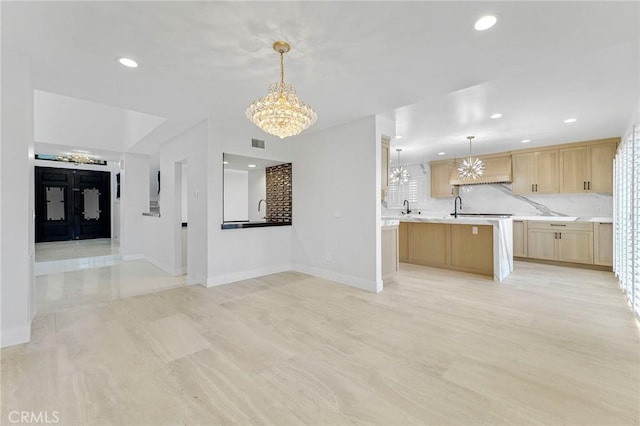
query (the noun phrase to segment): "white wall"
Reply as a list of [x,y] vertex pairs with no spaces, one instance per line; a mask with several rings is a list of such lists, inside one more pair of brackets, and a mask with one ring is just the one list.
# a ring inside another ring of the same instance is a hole
[[[246,119],[242,119],[236,123],[229,123],[211,128],[209,133],[208,194],[208,219],[210,224],[208,238],[208,286],[218,285],[291,269],[291,226],[286,226],[228,230],[221,230],[223,212],[222,201],[223,152],[258,158],[265,158],[285,162],[291,162],[291,138],[283,140],[265,134]],[[266,149],[251,148],[251,137],[265,139]],[[189,227],[191,227],[191,211],[190,209]]]
[[39,142],[117,151],[122,151],[124,147],[124,110],[118,108],[42,91],[34,90],[34,139]]
[[[183,273],[183,255],[182,251],[183,231],[181,225],[183,221],[183,191],[186,192],[186,201],[189,214],[187,233],[187,283],[206,285],[207,270],[207,183],[202,177],[206,175],[207,153],[207,122],[203,121],[172,140],[163,146],[160,153],[161,191],[161,202],[160,217],[143,217],[143,232],[147,240],[142,252],[144,258],[172,275],[179,275]],[[183,165],[185,161],[190,165],[184,168],[187,183],[185,188],[182,183]]]
[[0,196],[2,211],[0,226],[0,264],[1,330],[0,343],[2,347],[30,341],[31,321],[35,312],[34,295],[34,193],[33,126],[33,93],[30,80],[30,69],[28,61],[25,57],[2,49],[2,135],[0,163]]
[[293,219],[292,256],[294,269],[370,291],[380,291],[381,279],[378,267],[377,242],[379,227],[377,214],[379,201],[379,169],[380,145],[376,138],[375,117],[367,117],[360,120],[317,132],[304,134],[292,139],[293,163]]
[[230,170],[224,169],[224,221],[244,221],[248,220],[248,186],[249,182],[248,177],[248,172],[240,170]]
[[249,221],[258,221],[264,218],[266,214],[266,203],[262,202],[260,206],[260,211],[258,211],[258,205],[261,199],[266,201],[266,169],[261,168],[256,170],[252,170],[248,172],[248,217]]
[[142,212],[149,212],[149,157],[145,155],[126,153],[122,155],[121,188],[121,196],[120,200],[121,216],[120,245],[121,254],[125,260],[143,257],[148,251],[149,245],[147,224],[149,220],[157,220],[157,218],[142,217]]

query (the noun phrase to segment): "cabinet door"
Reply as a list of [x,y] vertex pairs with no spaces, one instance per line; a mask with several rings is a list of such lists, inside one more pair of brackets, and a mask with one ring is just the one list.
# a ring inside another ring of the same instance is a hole
[[493,226],[489,225],[451,225],[450,228],[451,265],[453,269],[489,275],[493,275]]
[[400,222],[399,227],[399,262],[405,262],[409,261],[409,235],[411,224],[406,222]]
[[567,148],[559,150],[560,164],[560,193],[578,193],[587,191],[587,159],[588,151],[585,145],[580,147]]
[[540,229],[533,229],[529,228],[527,236],[527,253],[528,257],[533,258],[552,260],[557,260],[556,245],[556,238],[557,232],[552,230]]
[[560,231],[557,241],[558,247],[558,260],[561,261],[590,264],[593,264],[593,233],[588,231]]
[[430,165],[431,177],[431,197],[436,198],[441,198],[454,197],[458,195],[458,187],[450,184],[450,176],[455,164],[453,161],[448,162],[434,163]]
[[519,221],[513,220],[513,256],[518,257],[527,257],[526,234],[525,235],[526,229],[524,221]]
[[558,151],[552,150],[550,151],[541,151],[535,153],[536,161],[536,177],[534,191],[536,193],[548,194],[549,193],[558,193]]
[[382,136],[381,147],[381,199],[385,198],[388,187],[389,179],[389,171],[390,149],[390,139]]
[[589,171],[589,178],[587,182],[587,190],[590,192],[605,193],[613,193],[613,161],[616,151],[616,142],[609,143],[589,146],[589,161],[588,165]]
[[409,247],[409,256],[412,263],[428,266],[446,267],[447,263],[447,225],[443,224],[423,223],[412,223],[411,225],[409,238],[410,242]]
[[594,226],[594,264],[608,266],[612,266],[613,262],[613,224],[609,223],[596,223]]
[[512,186],[512,193],[515,195],[521,195],[533,193],[536,176],[536,162],[535,153],[526,153],[524,154],[516,154],[512,156],[512,171],[513,175]]

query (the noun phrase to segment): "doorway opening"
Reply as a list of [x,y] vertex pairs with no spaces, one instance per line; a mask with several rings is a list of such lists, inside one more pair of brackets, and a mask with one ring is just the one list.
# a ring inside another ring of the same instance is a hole
[[111,237],[111,215],[110,172],[42,167],[35,167],[35,243],[58,241],[79,240]]

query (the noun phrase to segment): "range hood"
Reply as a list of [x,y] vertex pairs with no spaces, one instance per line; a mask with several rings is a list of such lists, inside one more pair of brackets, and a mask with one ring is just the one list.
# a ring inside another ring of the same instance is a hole
[[501,183],[508,183],[512,182],[512,164],[510,155],[501,155],[499,156],[477,156],[485,163],[485,169],[483,175],[476,179],[464,179],[459,176],[458,173],[457,167],[459,160],[456,160],[450,176],[450,185],[469,185],[478,184]]

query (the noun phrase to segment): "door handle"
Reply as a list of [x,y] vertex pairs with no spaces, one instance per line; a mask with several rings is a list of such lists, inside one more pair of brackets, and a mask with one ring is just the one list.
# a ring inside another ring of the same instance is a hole
[[562,235],[560,231],[558,234],[559,234],[559,239],[562,239]]
[[590,181],[587,181],[587,189],[590,190]]
[[538,192],[538,184],[535,184],[535,191]]
[[586,181],[583,181],[583,190],[586,190]]
[[535,188],[534,184],[531,184],[531,192],[535,192]]
[[554,239],[558,239],[558,233],[556,232],[554,232]]
[[550,224],[550,226],[562,227],[566,227],[566,224]]

